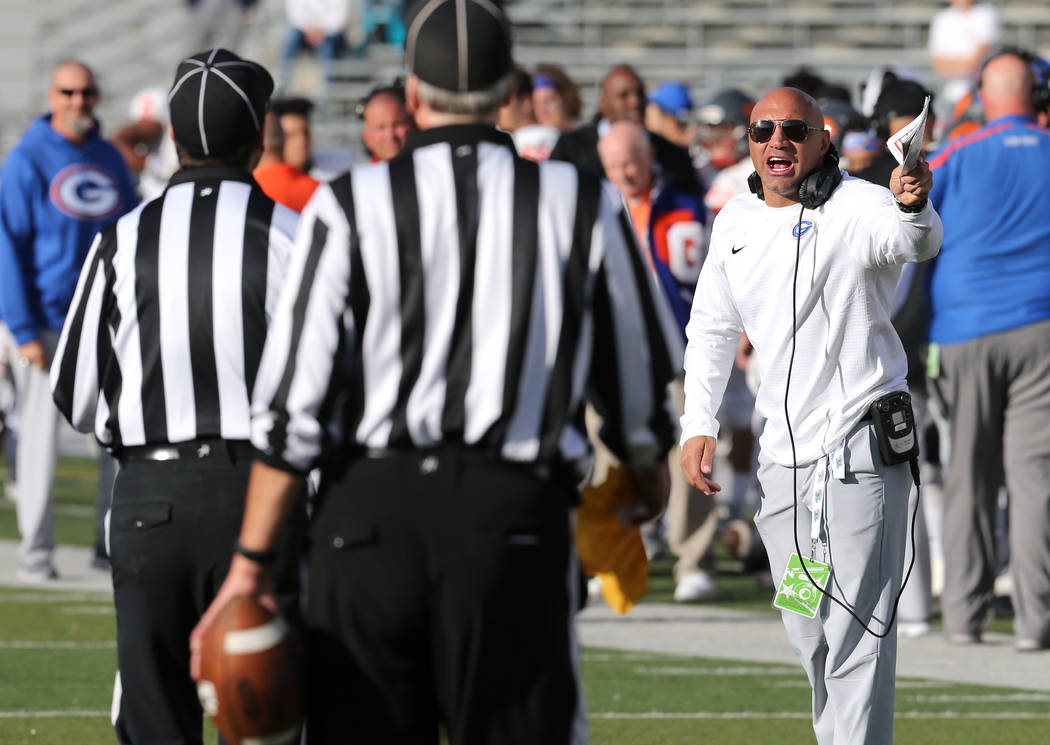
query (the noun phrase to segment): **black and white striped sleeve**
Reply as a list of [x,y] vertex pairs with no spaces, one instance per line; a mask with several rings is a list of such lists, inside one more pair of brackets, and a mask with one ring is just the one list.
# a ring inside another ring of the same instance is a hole
[[323,413],[329,413],[328,394],[339,387],[341,351],[353,341],[354,328],[344,326],[349,294],[351,265],[349,245],[353,232],[348,217],[335,193],[350,199],[349,175],[319,188],[301,215],[286,279],[267,336],[252,397],[252,441],[264,462],[280,469],[298,473],[308,473],[322,453],[326,434]]
[[111,229],[96,235],[82,269],[71,305],[64,324],[57,349],[50,370],[50,382],[56,406],[77,431],[89,433],[94,430],[96,413],[99,397],[99,370],[106,362],[98,358],[103,348],[108,349],[108,345],[99,345],[99,333],[106,333],[103,316],[107,280],[103,265],[104,246],[115,239],[115,232]]
[[594,298],[594,340],[589,391],[590,399],[604,419],[600,438],[623,461],[637,465],[654,463],[665,455],[673,444],[676,434],[675,416],[667,385],[680,370],[683,352],[680,336],[667,303],[645,263],[619,198],[606,185],[592,243],[603,248],[602,263],[598,270]]

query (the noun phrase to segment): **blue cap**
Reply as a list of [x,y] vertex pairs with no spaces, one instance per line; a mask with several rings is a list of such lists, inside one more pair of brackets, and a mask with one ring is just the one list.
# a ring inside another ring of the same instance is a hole
[[649,102],[654,103],[665,112],[674,116],[680,120],[684,120],[690,117],[693,107],[693,103],[686,85],[676,81],[670,81],[662,84],[653,90],[648,98]]

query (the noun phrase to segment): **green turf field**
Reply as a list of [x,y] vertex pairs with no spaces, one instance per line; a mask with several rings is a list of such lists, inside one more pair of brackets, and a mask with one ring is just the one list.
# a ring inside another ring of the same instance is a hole
[[[646,653],[585,649],[582,668],[593,742],[614,745],[684,745],[696,743],[789,745],[814,742],[809,723],[809,686],[796,666],[675,657]],[[9,589],[0,591],[0,675],[0,743],[7,745],[95,745],[114,742],[107,717],[116,662],[113,612],[108,598],[81,593]],[[1014,744],[1036,745],[1047,742],[1050,725],[1050,693],[904,679],[898,686],[898,743],[919,745]]]
[[[592,742],[601,745],[789,745],[814,742],[809,720],[809,685],[795,666],[687,658],[647,653],[584,649],[582,668]],[[113,606],[106,595],[0,587],[0,745],[101,745],[115,742],[108,717],[116,660]],[[1050,693],[908,679],[897,683],[897,745],[1041,745],[1050,742]],[[89,460],[62,462],[56,500],[59,541],[85,546],[92,545],[94,466]],[[768,609],[769,594],[723,561],[719,604],[741,609]],[[668,601],[672,588],[670,561],[661,561],[653,566],[651,600]],[[0,537],[16,538],[13,507],[0,499]],[[211,729],[206,742],[216,742]]]

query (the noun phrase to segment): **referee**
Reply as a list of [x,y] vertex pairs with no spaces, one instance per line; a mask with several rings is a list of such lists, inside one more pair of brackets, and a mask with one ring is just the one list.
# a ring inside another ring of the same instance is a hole
[[[451,745],[472,743],[567,744],[586,736],[572,623],[575,583],[568,516],[590,451],[581,416],[589,398],[604,417],[603,439],[637,477],[651,510],[661,508],[669,488],[664,458],[676,434],[665,392],[680,352],[669,310],[660,303],[615,193],[567,163],[534,163],[517,157],[511,139],[493,126],[513,68],[507,19],[489,0],[430,0],[409,11],[406,100],[420,128],[392,162],[364,165],[317,191],[302,216],[292,268],[263,357],[253,400],[252,439],[261,454],[253,469],[239,547],[254,554],[271,552],[303,475],[319,463],[326,473],[311,528],[308,646],[307,736],[310,743],[433,743],[443,722]],[[233,593],[267,593],[270,580],[266,568],[242,554],[235,557],[223,589],[190,639],[198,671],[200,639],[218,607]]]
[[110,542],[117,625],[119,672],[114,694],[114,724],[121,743],[200,743],[202,716],[194,684],[188,674],[188,634],[224,579],[241,519],[251,458],[249,400],[267,330],[292,247],[298,215],[268,199],[248,173],[261,148],[260,129],[273,83],[265,69],[218,48],[182,61],[169,96],[173,132],[181,166],[161,196],[142,205],[97,236],[84,267],[52,368],[52,388],[57,406],[77,429],[93,433],[121,462],[113,493]]

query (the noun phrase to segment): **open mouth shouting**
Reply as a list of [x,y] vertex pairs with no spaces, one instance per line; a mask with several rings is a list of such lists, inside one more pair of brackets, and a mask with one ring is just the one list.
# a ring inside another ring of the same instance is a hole
[[794,168],[794,159],[776,155],[766,156],[766,167],[768,172],[774,176],[783,176],[790,175]]

